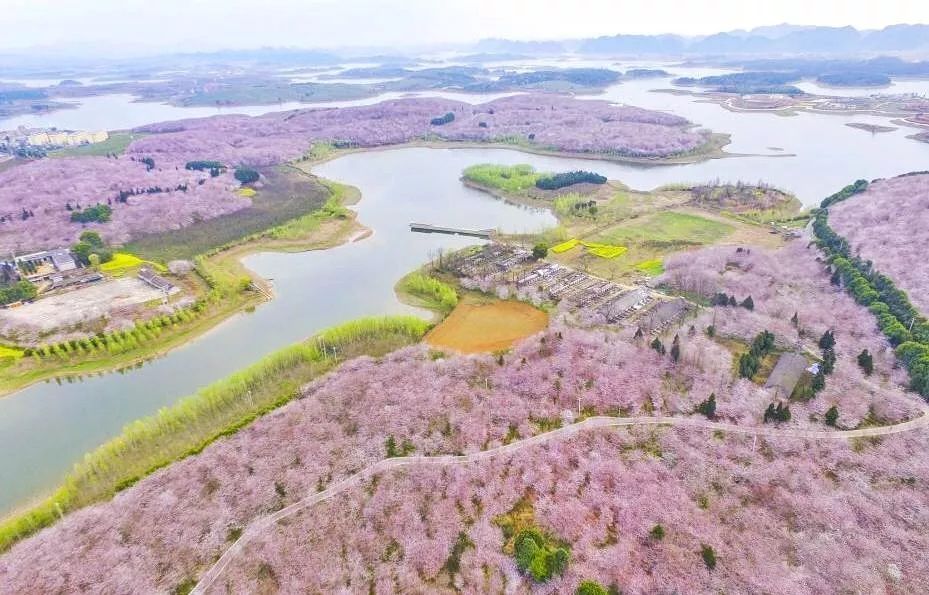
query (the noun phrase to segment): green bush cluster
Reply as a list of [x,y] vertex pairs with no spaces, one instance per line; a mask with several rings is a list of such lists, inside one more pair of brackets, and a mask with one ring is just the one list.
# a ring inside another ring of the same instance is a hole
[[536,529],[526,529],[519,533],[514,542],[514,550],[517,566],[520,571],[529,575],[537,582],[546,582],[556,575],[563,575],[570,557],[569,549],[558,546]]
[[547,175],[539,178],[535,183],[537,188],[547,190],[554,190],[581,183],[588,183],[600,185],[606,183],[607,178],[594,172],[580,170]]
[[202,171],[212,170],[216,169],[221,170],[226,168],[221,162],[213,160],[194,160],[192,161],[188,161],[185,165],[185,169],[189,170]]
[[249,167],[242,166],[235,169],[234,176],[236,180],[243,184],[247,184],[255,182],[259,180],[260,176],[259,172]]
[[750,295],[740,302],[734,296],[719,292],[714,295],[711,299],[711,305],[716,306],[732,306],[730,307],[740,306],[749,310],[754,310],[754,302],[752,296]]
[[448,112],[442,116],[433,118],[432,118],[430,122],[432,126],[439,126],[447,124],[452,122],[455,118],[454,112]]
[[112,209],[109,205],[103,204],[99,204],[80,210],[71,211],[70,220],[73,222],[83,223],[94,222],[105,223],[111,219]]
[[820,207],[825,209],[834,204],[845,200],[850,197],[867,190],[869,184],[867,180],[860,179],[845,187],[841,190],[828,197],[822,201]]
[[450,312],[458,304],[458,296],[454,288],[439,280],[421,273],[413,273],[405,278],[402,283],[402,289],[424,300],[444,312]]
[[32,283],[26,280],[21,280],[17,282],[7,285],[0,286],[0,305],[4,305],[19,301],[29,300],[35,298],[37,294],[37,289]]
[[716,400],[715,393],[712,393],[708,398],[697,405],[696,412],[702,414],[709,419],[714,419],[716,410]]
[[113,257],[113,252],[97,231],[85,231],[79,237],[79,242],[73,245],[71,250],[78,262],[86,266],[91,265],[91,255],[96,254],[100,263],[109,262]]
[[773,351],[775,338],[773,334],[766,330],[758,334],[753,340],[749,351],[741,355],[739,361],[739,376],[750,379],[756,375],[759,369],[761,361],[764,357]]
[[842,284],[858,303],[867,307],[875,316],[879,326],[891,344],[896,347],[897,354],[907,367],[913,389],[925,396],[929,396],[929,322],[910,302],[906,293],[895,286],[891,279],[874,270],[872,263],[852,254],[849,243],[829,226],[827,207],[862,191],[867,188],[867,182],[860,180],[823,201],[823,208],[817,212],[813,225],[817,245],[828,255],[833,271],[833,282]]
[[780,402],[776,404],[770,404],[765,411],[763,419],[764,423],[775,422],[788,422],[791,418],[791,413],[788,405],[785,405]]
[[576,590],[576,595],[608,595],[609,592],[599,582],[587,580],[582,582],[581,582]]

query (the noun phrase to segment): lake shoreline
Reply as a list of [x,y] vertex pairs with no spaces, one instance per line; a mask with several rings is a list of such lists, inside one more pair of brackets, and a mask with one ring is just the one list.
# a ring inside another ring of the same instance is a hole
[[[81,363],[76,363],[77,371],[43,371],[32,376],[26,376],[23,381],[0,384],[0,399],[14,395],[20,391],[40,382],[68,382],[90,375],[109,374],[134,368],[160,358],[203,337],[239,315],[273,299],[274,291],[271,283],[244,265],[243,260],[252,255],[264,252],[303,252],[317,250],[327,250],[347,243],[360,241],[372,235],[374,231],[358,223],[355,211],[350,211],[345,220],[334,219],[322,221],[319,227],[304,238],[281,240],[262,236],[239,243],[218,251],[205,258],[211,265],[220,266],[225,265],[248,275],[259,289],[242,300],[224,300],[219,309],[204,319],[199,319],[188,329],[165,343],[156,343],[156,347],[142,354],[114,362],[110,361],[91,362],[86,368],[81,368]],[[348,186],[347,196],[341,201],[343,205],[355,205],[361,200],[361,193],[356,189]],[[334,223],[338,229],[332,229]]]

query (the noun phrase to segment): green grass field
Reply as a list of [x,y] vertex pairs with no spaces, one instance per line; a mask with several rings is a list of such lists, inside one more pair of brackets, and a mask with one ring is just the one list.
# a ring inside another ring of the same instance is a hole
[[689,213],[668,210],[645,213],[634,217],[623,219],[612,225],[606,224],[612,217],[608,214],[599,213],[594,222],[573,222],[567,233],[578,233],[583,242],[627,247],[627,251],[614,258],[597,258],[596,251],[576,249],[553,255],[561,262],[606,278],[619,279],[631,274],[636,275],[657,276],[663,272],[663,258],[668,255],[695,247],[714,244],[734,233],[739,223],[730,224]]
[[462,174],[464,179],[481,185],[507,192],[518,192],[530,189],[543,174],[537,173],[531,165],[523,164],[509,166],[490,164],[480,164],[466,168]]
[[596,241],[620,245],[633,244],[661,246],[660,245],[688,244],[695,245],[714,243],[734,231],[733,226],[691,214],[671,211],[663,211],[629,221],[603,231],[596,236]]
[[637,263],[635,267],[637,270],[649,276],[659,276],[664,272],[663,261],[661,258],[654,258]]
[[93,156],[105,156],[111,154],[121,155],[124,152],[131,142],[146,135],[141,133],[116,132],[110,134],[109,138],[104,142],[60,149],[49,153],[48,157],[55,158]]

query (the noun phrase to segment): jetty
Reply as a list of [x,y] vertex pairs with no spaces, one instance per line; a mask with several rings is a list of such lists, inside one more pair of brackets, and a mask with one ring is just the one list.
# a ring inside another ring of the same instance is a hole
[[453,235],[460,235],[490,240],[494,231],[493,229],[475,230],[436,226],[428,224],[418,223],[410,223],[410,229],[412,232],[423,233],[439,233]]

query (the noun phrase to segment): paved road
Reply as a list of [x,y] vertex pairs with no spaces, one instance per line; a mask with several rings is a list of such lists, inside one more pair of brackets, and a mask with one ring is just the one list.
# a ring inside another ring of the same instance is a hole
[[272,514],[255,519],[209,570],[203,576],[191,593],[195,595],[202,595],[210,588],[235,557],[251,540],[278,521],[359,485],[377,474],[401,467],[425,465],[440,466],[473,463],[514,452],[550,441],[562,439],[591,429],[633,426],[668,426],[719,431],[757,436],[823,440],[844,440],[852,438],[882,436],[911,431],[929,426],[929,407],[918,417],[895,425],[849,430],[812,430],[781,428],[774,426],[746,426],[710,421],[699,418],[667,417],[632,417],[622,418],[598,416],[495,448],[466,455],[415,456],[392,458],[380,461],[343,480],[330,485],[326,490],[312,494]]

